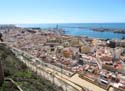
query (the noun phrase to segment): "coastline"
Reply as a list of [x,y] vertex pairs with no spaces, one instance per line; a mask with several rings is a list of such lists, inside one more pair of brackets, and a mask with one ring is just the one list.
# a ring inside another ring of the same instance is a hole
[[123,36],[125,36],[125,31],[124,33],[125,27],[125,23],[53,23],[55,24],[51,23],[47,24],[46,23],[44,24],[20,24],[16,25],[19,27],[26,28],[36,28],[34,27],[38,28],[36,27],[43,29],[52,29],[57,28],[57,24],[59,29],[63,29],[63,32],[67,35],[84,36],[82,35],[94,38],[105,39],[122,39]]

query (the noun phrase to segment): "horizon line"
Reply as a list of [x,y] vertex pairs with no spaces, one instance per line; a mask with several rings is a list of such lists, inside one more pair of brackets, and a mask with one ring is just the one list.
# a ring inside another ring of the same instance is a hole
[[94,24],[99,23],[125,23],[125,22],[59,22],[57,23],[53,22],[49,23],[45,22],[46,23],[40,22],[42,23],[0,23],[0,25],[16,25],[20,24],[18,25],[23,24],[73,24],[78,23],[76,24],[83,23],[96,23]]

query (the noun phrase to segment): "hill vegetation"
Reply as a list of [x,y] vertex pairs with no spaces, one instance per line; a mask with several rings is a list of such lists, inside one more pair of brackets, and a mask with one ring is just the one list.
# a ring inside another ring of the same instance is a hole
[[[62,91],[54,85],[52,84],[48,81],[38,76],[27,68],[23,63],[19,61],[11,51],[3,44],[1,45],[0,43],[0,56],[2,60],[0,60],[1,61],[4,72],[4,79],[5,77],[4,83],[3,83],[1,87],[0,85],[0,91],[20,91],[16,88],[18,87],[15,85],[21,86],[19,87],[24,91]],[[10,81],[5,79],[10,79],[11,79],[16,82],[16,85],[15,84],[14,84]]]

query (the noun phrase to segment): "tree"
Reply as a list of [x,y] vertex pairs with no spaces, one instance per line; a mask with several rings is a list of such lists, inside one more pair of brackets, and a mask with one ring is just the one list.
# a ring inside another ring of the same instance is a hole
[[3,42],[2,36],[3,37],[2,33],[0,33],[0,41]]

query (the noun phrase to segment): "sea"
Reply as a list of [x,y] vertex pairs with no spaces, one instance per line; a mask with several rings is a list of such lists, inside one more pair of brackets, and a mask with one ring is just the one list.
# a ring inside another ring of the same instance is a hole
[[17,24],[16,26],[22,27],[25,28],[35,28],[33,27],[45,29],[50,28],[48,29],[55,28],[56,28],[58,24],[58,28],[60,28],[64,30],[65,35],[81,36],[84,36],[92,38],[107,39],[123,39],[121,38],[125,37],[125,34],[118,33],[108,32],[99,32],[91,30],[90,28],[102,28],[117,29],[121,29],[125,30],[125,23],[56,23],[52,24],[51,23],[47,24]]

